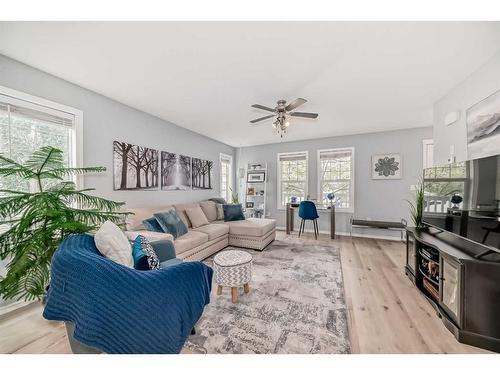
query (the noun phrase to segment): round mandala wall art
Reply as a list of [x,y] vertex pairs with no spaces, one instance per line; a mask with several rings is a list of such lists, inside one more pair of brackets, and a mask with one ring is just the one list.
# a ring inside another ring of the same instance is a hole
[[381,154],[379,155],[372,155],[372,179],[401,179],[402,166],[401,161],[401,154]]

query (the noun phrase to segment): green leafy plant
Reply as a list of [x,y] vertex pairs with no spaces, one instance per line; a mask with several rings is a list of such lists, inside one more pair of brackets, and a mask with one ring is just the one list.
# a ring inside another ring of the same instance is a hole
[[40,299],[44,294],[49,283],[51,259],[55,251],[64,238],[71,234],[88,232],[97,229],[106,219],[118,223],[123,223],[126,213],[119,211],[124,202],[116,202],[88,194],[92,189],[77,189],[74,182],[64,180],[68,177],[81,174],[103,172],[105,167],[69,168],[65,166],[63,151],[46,145],[37,151],[26,162],[19,163],[0,154],[0,178],[7,180],[10,177],[28,181],[35,192],[0,189],[0,227],[8,228],[0,232],[0,259],[8,260],[6,276],[0,279],[0,295],[6,299],[23,299],[27,300]]
[[229,189],[231,193],[231,199],[233,204],[235,204],[239,203],[239,199],[238,194],[233,191],[232,188],[229,188]]
[[422,229],[424,226],[422,218],[423,218],[424,202],[424,182],[421,178],[416,186],[415,195],[415,200],[416,201],[412,202],[408,200],[407,201],[410,207],[410,215],[412,219],[414,226],[418,229]]

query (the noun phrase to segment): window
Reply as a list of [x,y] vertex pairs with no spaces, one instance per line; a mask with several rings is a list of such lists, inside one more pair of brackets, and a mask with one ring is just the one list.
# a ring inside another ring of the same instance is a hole
[[278,209],[285,207],[286,203],[290,202],[291,197],[296,197],[298,202],[305,200],[307,196],[308,166],[308,152],[295,152],[293,153],[279,153],[278,156]]
[[422,141],[423,147],[423,169],[433,167],[433,155],[434,143],[433,139],[426,139]]
[[227,202],[231,202],[231,198],[232,192],[231,193],[232,185],[232,157],[228,155],[224,154],[220,154],[220,193],[221,197],[225,199]]
[[[25,162],[33,152],[42,146],[48,145],[62,149],[65,153],[66,161],[69,166],[77,166],[82,158],[81,135],[81,129],[83,115],[81,111],[13,90],[0,86],[0,153],[18,162]],[[21,178],[13,176],[0,178],[0,189],[15,190],[27,190],[36,191],[36,184],[31,185]],[[10,260],[0,261],[0,276],[5,276],[5,264]],[[13,303],[13,301],[7,301],[0,299],[0,306]],[[7,230],[7,225],[0,226],[0,232]]]
[[[468,195],[466,191],[469,172],[466,161],[458,163],[450,164],[440,167],[432,167],[424,170],[424,211],[436,213],[445,213],[452,205],[451,198],[455,193],[463,197]],[[463,202],[459,204],[459,208],[463,209]]]
[[335,196],[334,203],[336,208],[342,210],[347,210],[352,211],[354,207],[354,148],[347,148],[343,149],[338,149],[318,150],[318,177],[319,201],[324,204],[331,203],[327,197],[328,193],[333,193]]
[[[25,162],[34,151],[43,146],[48,145],[62,149],[65,153],[66,161],[69,166],[76,166],[78,157],[76,137],[81,123],[82,113],[77,110],[5,88],[0,86],[0,153],[18,162]],[[31,186],[20,177],[7,177],[0,180],[0,189],[29,189],[33,190],[36,186]]]

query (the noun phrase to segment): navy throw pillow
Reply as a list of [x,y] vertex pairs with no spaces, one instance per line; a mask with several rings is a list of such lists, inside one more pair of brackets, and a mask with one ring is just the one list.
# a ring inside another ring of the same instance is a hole
[[155,217],[151,217],[142,221],[143,224],[146,230],[156,232],[164,232],[162,228]]
[[160,268],[160,262],[158,257],[151,245],[144,236],[140,235],[135,238],[135,239],[132,245],[132,254],[134,262],[134,268],[140,270],[152,270]]
[[187,227],[177,214],[175,210],[170,210],[170,211],[158,213],[155,213],[154,216],[164,232],[172,234],[175,239],[187,233],[188,231]]
[[242,205],[240,204],[225,204],[223,205],[224,217],[224,221],[230,221],[245,220],[245,218],[243,212]]

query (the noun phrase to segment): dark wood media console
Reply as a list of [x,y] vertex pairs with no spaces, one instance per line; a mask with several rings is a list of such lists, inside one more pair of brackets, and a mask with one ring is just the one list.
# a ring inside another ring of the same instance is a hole
[[420,230],[407,228],[407,252],[405,272],[415,285],[427,298],[434,307],[446,326],[454,335],[459,342],[495,351],[500,353],[500,251],[485,250],[483,246],[431,227]]

